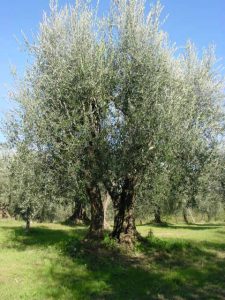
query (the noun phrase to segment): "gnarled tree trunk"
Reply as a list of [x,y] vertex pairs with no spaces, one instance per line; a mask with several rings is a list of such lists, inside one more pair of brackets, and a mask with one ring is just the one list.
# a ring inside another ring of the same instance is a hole
[[90,224],[90,221],[86,213],[85,206],[78,198],[75,202],[75,208],[73,214],[67,219],[65,223],[69,225],[80,225],[84,224],[86,225]]
[[119,242],[129,244],[131,245],[136,239],[139,235],[136,229],[134,213],[134,205],[135,197],[134,188],[135,184],[133,179],[126,178],[123,185],[122,190],[119,194],[111,192],[111,196],[115,213],[113,230],[111,236],[119,241]]
[[189,223],[188,214],[188,209],[189,208],[185,207],[183,209],[183,218],[186,224],[191,224]]
[[26,229],[25,227],[26,232],[29,232],[30,230],[30,220],[31,219],[27,218],[26,223]]
[[28,207],[24,215],[24,219],[26,223],[25,230],[27,232],[31,231],[30,230],[31,220],[31,209],[32,208]]
[[7,207],[6,205],[2,205],[2,207],[0,209],[0,213],[2,218],[9,218],[10,216],[8,212]]
[[161,218],[161,210],[159,205],[155,205],[154,214],[154,222],[157,224],[161,224],[162,223]]
[[89,197],[91,206],[91,220],[89,232],[88,237],[95,238],[99,238],[103,237],[103,231],[104,215],[103,206],[102,202],[100,189],[98,185],[91,183],[87,188],[87,193]]
[[104,229],[108,229],[110,226],[107,220],[107,212],[109,204],[110,204],[111,198],[108,192],[106,191],[105,191],[103,199],[103,203],[104,217]]

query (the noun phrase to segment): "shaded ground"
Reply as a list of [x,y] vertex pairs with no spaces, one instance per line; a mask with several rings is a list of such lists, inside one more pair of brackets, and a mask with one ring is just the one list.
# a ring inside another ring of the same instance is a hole
[[[134,255],[130,256],[111,251],[106,251],[104,247],[100,249],[91,246],[90,251],[82,251],[83,247],[80,241],[87,230],[83,227],[73,228],[55,224],[49,224],[41,225],[33,224],[33,229],[29,235],[25,234],[21,223],[13,221],[0,221],[0,300],[17,299],[36,299],[40,300],[51,299],[135,299],[225,299],[225,226],[221,224],[193,225],[189,226],[181,225],[170,225],[166,227],[152,226],[147,225],[138,227],[143,236],[147,236],[150,228],[154,234],[143,243],[138,245]],[[114,249],[114,245],[106,238],[105,245]]]

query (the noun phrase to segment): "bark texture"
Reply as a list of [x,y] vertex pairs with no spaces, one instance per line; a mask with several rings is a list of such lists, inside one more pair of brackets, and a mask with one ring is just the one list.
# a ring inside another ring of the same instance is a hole
[[26,232],[29,232],[30,230],[30,220],[31,219],[27,218],[26,223],[26,229],[25,227]]
[[161,224],[162,223],[161,218],[161,210],[159,205],[156,205],[154,211],[154,222],[157,224]]
[[31,216],[32,216],[31,212],[31,208],[29,206],[23,216],[23,218],[25,221],[26,222],[25,231],[28,232],[30,231],[31,221]]
[[184,207],[183,212],[183,218],[186,224],[190,224],[188,217],[188,208],[186,207]]
[[135,194],[134,190],[135,184],[133,179],[129,178],[125,178],[123,184],[122,189],[119,193],[111,189],[109,193],[112,199],[115,214],[114,219],[114,225],[113,230],[111,235],[113,239],[117,239],[120,243],[124,243],[132,245],[139,235],[136,229],[134,213],[134,208]]
[[89,197],[91,205],[91,220],[89,232],[88,237],[98,238],[102,238],[104,236],[103,235],[104,213],[103,208],[100,189],[98,185],[96,184],[91,184],[91,185],[87,187],[87,193]]
[[65,223],[71,225],[77,225],[82,224],[86,225],[90,224],[90,220],[87,215],[86,212],[86,210],[84,204],[80,201],[78,199],[75,203],[75,208],[73,214],[67,219]]
[[107,216],[108,207],[110,203],[111,199],[111,198],[108,192],[106,191],[105,190],[103,201],[104,218],[104,223],[103,221],[104,225],[103,224],[104,228],[104,229],[108,229],[110,226],[107,220],[108,219]]
[[0,214],[2,218],[9,218],[10,216],[6,207],[2,207],[0,210]]

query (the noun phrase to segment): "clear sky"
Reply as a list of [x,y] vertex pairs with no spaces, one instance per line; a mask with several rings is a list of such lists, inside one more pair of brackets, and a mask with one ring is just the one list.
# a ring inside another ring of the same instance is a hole
[[[221,58],[221,63],[225,66],[225,0],[160,0],[164,7],[163,16],[169,15],[163,28],[168,32],[171,40],[181,47],[185,45],[186,40],[190,39],[195,43],[199,50],[207,46],[213,42],[216,46],[216,51],[218,58]],[[0,0],[0,121],[4,118],[5,113],[13,106],[7,98],[8,91],[13,85],[12,77],[10,74],[10,66],[16,66],[19,73],[23,74],[25,64],[28,58],[26,54],[22,52],[16,38],[22,42],[21,30],[25,33],[27,37],[31,37],[33,33],[37,32],[39,24],[42,18],[43,10],[48,11],[49,5],[49,0]],[[110,0],[100,0],[100,13],[106,13],[109,6]],[[62,6],[67,3],[74,3],[74,0],[59,0],[59,5]],[[5,140],[3,134],[0,132],[0,142]],[[92,0],[93,4],[96,3],[96,0]]]

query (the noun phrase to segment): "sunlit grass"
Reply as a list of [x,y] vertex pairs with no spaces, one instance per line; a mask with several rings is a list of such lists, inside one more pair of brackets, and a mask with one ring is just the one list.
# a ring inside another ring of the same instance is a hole
[[[147,236],[151,228],[153,235],[137,246],[135,254],[131,256],[117,255],[93,249],[90,253],[82,252],[82,247],[80,243],[86,232],[86,228],[82,227],[74,228],[57,224],[39,224],[33,223],[31,232],[27,235],[24,231],[23,223],[9,220],[0,220],[0,300],[17,299],[103,299],[219,299],[225,299],[225,226],[220,224],[193,225],[189,226],[182,224],[163,227],[145,225],[137,227],[143,236]],[[73,258],[68,251],[68,245],[73,246]]]
[[151,229],[156,236],[160,238],[177,239],[189,240],[198,242],[203,241],[208,241],[212,242],[223,243],[224,241],[222,237],[225,236],[225,228],[222,224],[218,224],[209,224],[189,225],[183,224],[163,226],[162,227],[158,226],[151,226],[147,225],[139,226],[138,228],[140,232],[143,236],[147,235],[150,229]]

